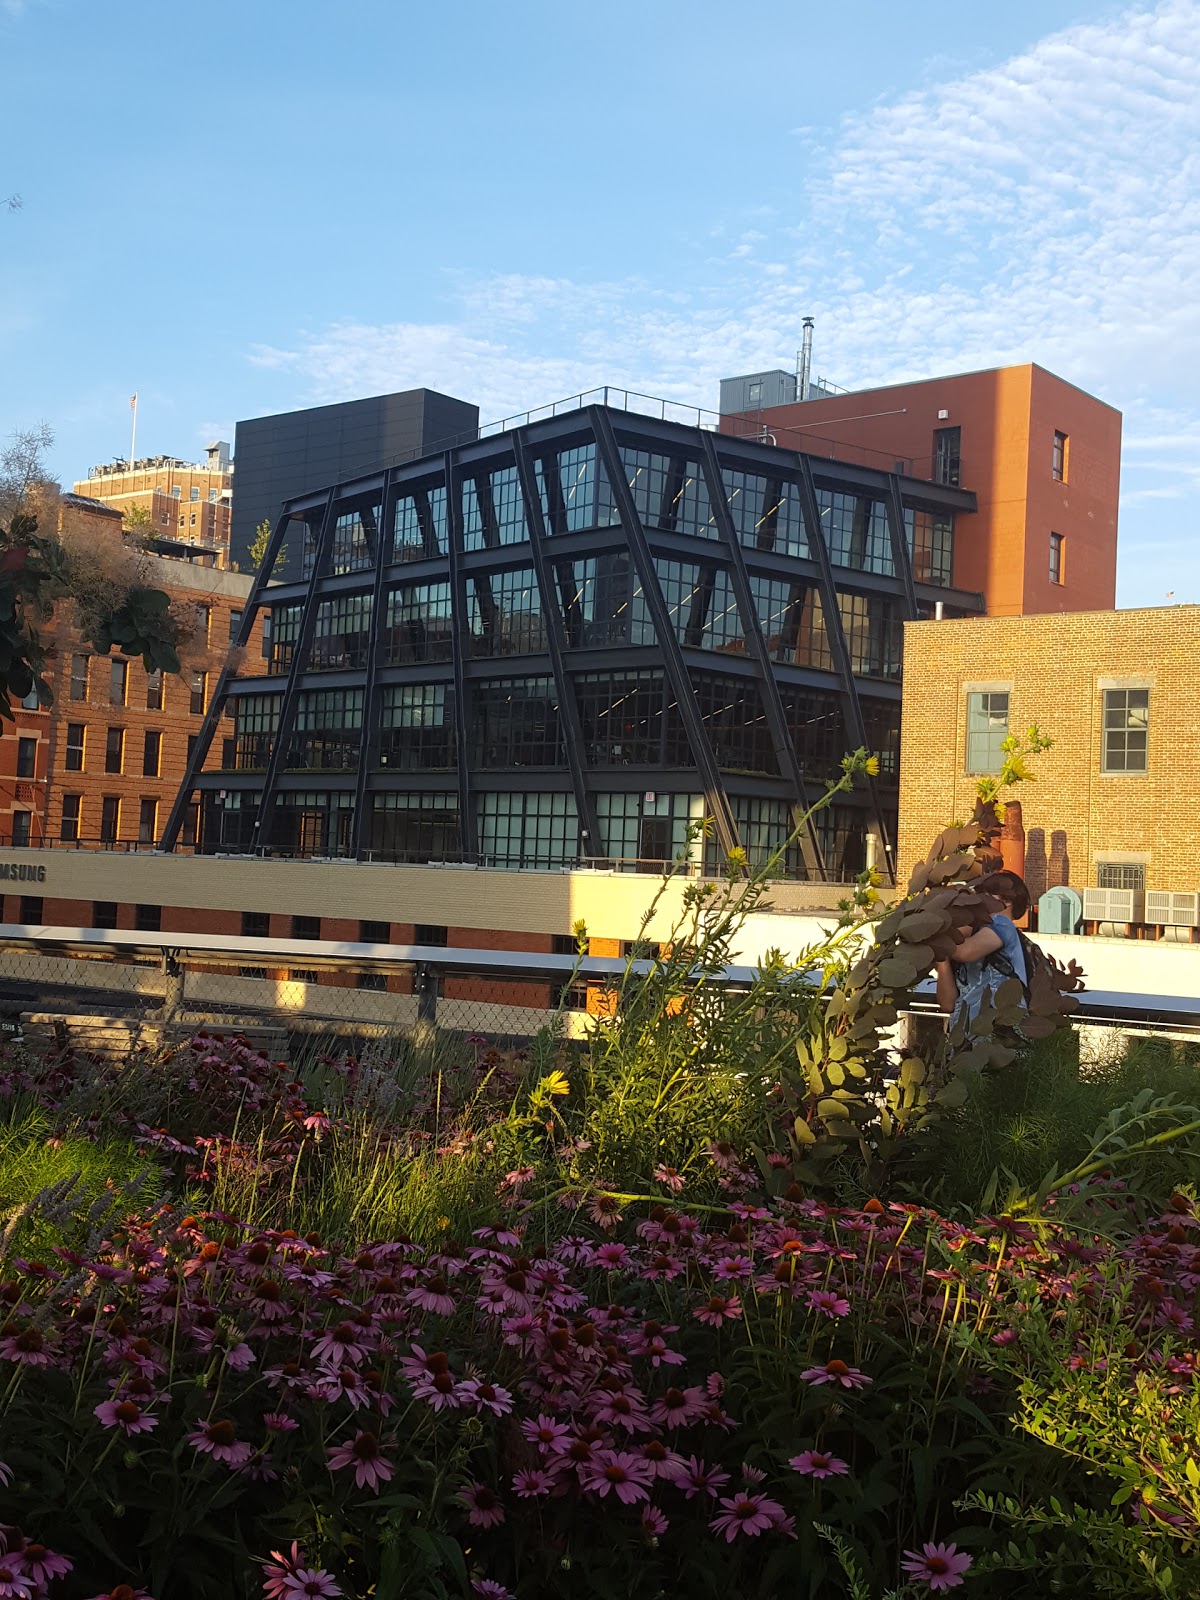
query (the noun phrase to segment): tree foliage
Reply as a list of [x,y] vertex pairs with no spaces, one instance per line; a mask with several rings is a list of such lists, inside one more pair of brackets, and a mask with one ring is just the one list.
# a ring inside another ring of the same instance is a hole
[[48,650],[42,632],[58,604],[70,604],[83,637],[102,655],[117,649],[124,657],[141,657],[148,671],[180,671],[178,649],[185,631],[172,612],[169,595],[142,582],[140,567],[120,543],[102,550],[91,540],[72,541],[40,527],[59,492],[45,471],[43,453],[53,438],[45,424],[16,434],[0,456],[0,716],[11,718],[11,698],[23,699],[35,690],[42,705],[51,703],[53,694],[43,675]]

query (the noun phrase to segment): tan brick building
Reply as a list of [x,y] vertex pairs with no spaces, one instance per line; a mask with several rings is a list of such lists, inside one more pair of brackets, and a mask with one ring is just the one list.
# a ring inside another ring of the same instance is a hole
[[1036,723],[1054,745],[1032,763],[1036,781],[1019,788],[1027,840],[1026,875],[1035,894],[1047,884],[1196,892],[1200,889],[1200,747],[1197,743],[1196,663],[1200,656],[1200,606],[1180,606],[1068,614],[917,622],[906,624],[898,856],[905,877],[940,827],[971,814],[977,774],[998,768],[1000,739]]
[[[94,653],[73,624],[70,605],[61,606],[42,634],[49,651],[45,674],[55,697],[49,708],[30,701],[14,706],[14,720],[0,735],[0,842],[6,845],[100,846],[107,849],[149,846],[156,840],[183,778],[187,757],[252,586],[252,577],[153,554],[141,554],[141,582],[168,593],[179,617],[193,631],[181,649],[182,675],[147,675],[141,660]],[[122,546],[120,513],[64,495],[58,513],[58,533]],[[263,671],[261,623],[257,623],[240,671],[252,674]],[[219,770],[226,754],[221,729],[212,745],[207,766]],[[195,819],[185,825],[185,835],[194,839]]]
[[191,463],[164,456],[94,466],[87,479],[73,484],[75,495],[98,500],[126,514],[137,506],[150,516],[144,532],[157,541],[159,551],[225,569],[229,565],[232,471],[227,444],[219,440],[208,447],[205,464]]

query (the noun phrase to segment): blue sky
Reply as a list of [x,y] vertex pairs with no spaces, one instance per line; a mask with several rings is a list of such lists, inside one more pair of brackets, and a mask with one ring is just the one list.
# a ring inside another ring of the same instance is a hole
[[1016,0],[999,7],[933,0],[732,6],[725,0],[610,0],[603,8],[530,0],[433,8],[382,0],[0,0],[5,109],[0,137],[0,196],[20,194],[20,210],[0,210],[0,435],[44,419],[56,430],[53,470],[67,482],[128,449],[129,393],[140,392],[138,452],[192,456],[241,417],[424,383],[477,401],[488,420],[607,381],[714,407],[720,376],[793,362],[801,316],[817,316],[816,371],[845,386],[1035,359],[1125,411],[1120,604],[1200,601],[1200,392],[1200,2],[1131,6]]

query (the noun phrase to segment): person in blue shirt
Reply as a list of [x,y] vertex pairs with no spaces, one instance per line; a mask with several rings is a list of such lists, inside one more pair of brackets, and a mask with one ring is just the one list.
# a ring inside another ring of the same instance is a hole
[[1000,900],[1004,910],[993,914],[990,922],[961,941],[950,959],[937,963],[936,976],[938,1005],[945,1012],[956,1015],[965,1002],[970,1019],[978,1013],[985,993],[994,993],[1008,978],[1017,977],[1023,985],[1029,984],[1025,958],[1015,920],[1025,917],[1030,905],[1029,892],[1023,880],[1014,872],[1003,870],[984,877],[971,886],[974,890]]

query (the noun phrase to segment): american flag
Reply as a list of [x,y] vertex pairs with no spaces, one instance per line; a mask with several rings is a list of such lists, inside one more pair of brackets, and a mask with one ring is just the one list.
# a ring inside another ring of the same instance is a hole
[[135,393],[130,398],[130,409],[136,409],[137,399],[137,394]]

